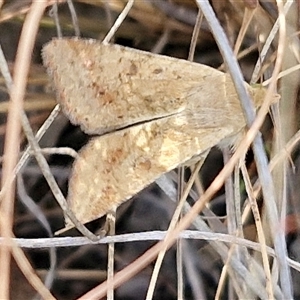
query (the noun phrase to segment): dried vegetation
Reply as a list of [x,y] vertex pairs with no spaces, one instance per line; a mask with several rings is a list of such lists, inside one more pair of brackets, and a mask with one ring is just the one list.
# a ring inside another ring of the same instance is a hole
[[[252,83],[260,83],[270,78],[282,99],[271,108],[262,128],[264,147],[270,162],[269,171],[264,161],[265,153],[258,142],[239,163],[223,187],[215,189],[216,183],[200,198],[202,211],[185,219],[185,226],[194,231],[184,231],[181,239],[167,251],[156,280],[153,274],[154,259],[160,246],[150,249],[167,229],[175,209],[177,196],[171,181],[182,191],[190,177],[196,178],[187,201],[192,206],[209,186],[223,167],[222,152],[213,148],[198,176],[193,176],[190,168],[166,175],[167,184],[161,181],[157,182],[164,190],[153,184],[117,209],[116,221],[110,221],[112,233],[115,225],[115,239],[102,239],[103,244],[95,244],[81,236],[74,229],[63,234],[69,239],[53,238],[53,233],[64,226],[64,215],[47,183],[35,158],[40,153],[31,140],[29,157],[18,171],[15,183],[10,185],[14,167],[26,150],[31,128],[35,135],[44,123],[49,124],[49,114],[56,115],[51,125],[43,129],[39,144],[62,193],[67,194],[67,184],[74,153],[71,149],[79,150],[89,138],[57,111],[54,93],[51,88],[40,55],[42,46],[53,37],[78,35],[102,40],[126,5],[126,0],[98,1],[90,0],[70,1],[60,0],[57,6],[50,0],[44,12],[46,1],[2,0],[0,15],[0,42],[5,58],[0,60],[1,70],[1,125],[2,187],[0,202],[0,232],[2,237],[18,237],[12,242],[0,238],[0,299],[32,299],[38,291],[44,299],[75,299],[89,292],[85,298],[94,299],[100,298],[107,293],[109,299],[139,299],[150,298],[153,291],[153,299],[247,299],[266,298],[283,299],[300,297],[299,216],[300,205],[299,174],[299,67],[300,63],[299,22],[299,1],[273,1],[239,0],[210,1],[236,55],[245,80]],[[176,0],[169,1],[135,0],[127,16],[113,36],[112,42],[144,50],[187,59],[191,48],[195,48],[194,61],[227,70],[215,40],[224,54],[225,44],[217,33],[211,34],[210,26],[214,26],[207,17],[208,1]],[[104,224],[103,218],[87,225],[96,234]],[[26,112],[30,126],[26,128],[26,118],[22,118],[22,132],[18,121],[21,108]],[[123,272],[116,275],[118,287],[113,294],[112,283],[113,271],[117,272],[128,266]],[[279,31],[272,31],[279,12],[287,16],[279,18]],[[9,72],[5,70],[5,59],[13,77],[14,87],[9,80]],[[230,168],[230,151],[224,152],[223,156]],[[27,81],[26,92],[22,98],[22,78]],[[278,62],[281,72],[277,85],[273,72],[278,73]],[[271,35],[273,37],[266,53],[264,46]],[[197,3],[201,5],[205,16],[198,13]],[[183,210],[183,216],[190,210],[187,203]],[[142,269],[133,277],[135,266]],[[32,42],[32,52],[24,50]],[[26,63],[30,65],[30,73],[26,74]],[[108,278],[108,284],[97,286]],[[197,23],[199,34],[194,28]],[[129,265],[138,258],[134,265]],[[37,280],[36,273],[42,281]]]

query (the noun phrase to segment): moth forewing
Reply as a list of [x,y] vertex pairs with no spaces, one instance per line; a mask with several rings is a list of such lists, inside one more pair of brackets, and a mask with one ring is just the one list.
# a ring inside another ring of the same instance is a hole
[[[91,134],[102,134],[137,123],[177,113],[185,109],[186,105],[186,94],[191,90],[191,82],[204,82],[208,79],[224,75],[223,73],[207,66],[173,58],[132,49],[116,45],[105,45],[93,40],[69,39],[54,39],[43,48],[43,60],[54,83],[57,93],[57,98],[65,113],[74,124],[80,125],[85,132]],[[211,88],[217,88],[217,80]]]
[[[69,183],[69,193],[68,197],[71,208],[82,223],[88,222],[104,215],[113,205],[117,206],[157,179],[160,175],[173,169],[177,166],[187,161],[194,156],[198,155],[217,144],[221,139],[229,134],[228,127],[202,128],[191,127],[183,114],[152,121],[92,139],[82,150],[74,164],[73,173]],[[69,222],[66,227],[72,226]]]

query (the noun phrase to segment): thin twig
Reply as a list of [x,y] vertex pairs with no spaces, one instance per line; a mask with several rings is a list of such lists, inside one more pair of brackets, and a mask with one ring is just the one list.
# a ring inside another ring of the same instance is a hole
[[266,248],[267,248],[266,243],[266,241],[259,212],[259,209],[256,200],[254,196],[253,189],[245,164],[243,163],[241,167],[242,172],[248,197],[254,218],[255,223],[258,236],[258,241],[261,246],[262,260],[266,276],[266,287],[268,294],[268,298],[270,299],[274,299],[274,293],[272,285],[272,280],[269,262],[268,259]]
[[78,19],[74,5],[72,0],[67,0],[67,2],[70,12],[75,33],[75,36],[78,37],[80,36],[80,31]]
[[164,48],[168,42],[170,38],[170,30],[171,29],[167,28],[163,31],[163,33],[158,40],[154,46],[152,47],[151,52],[156,54],[161,53]]
[[[177,298],[180,299],[184,299],[184,294],[183,275],[183,259],[182,261],[183,253],[183,245],[182,247],[183,240],[179,238],[176,243],[176,259],[177,281]],[[179,205],[184,191],[184,187],[185,179],[184,181],[185,173],[185,167],[181,165],[178,169],[178,173],[177,175],[178,179],[177,196],[177,202]],[[178,219],[179,221],[182,216],[182,208],[179,216]],[[198,172],[194,175],[198,176],[199,169],[196,167],[196,168]],[[195,169],[194,172],[196,171]],[[191,190],[192,186],[190,189]]]
[[[14,242],[19,247],[27,249],[38,249],[54,247],[77,247],[91,244],[91,241],[85,237],[58,237],[54,238],[39,238],[35,239],[13,238],[10,241]],[[180,233],[180,238],[189,239],[194,239],[223,242],[231,244],[236,244],[256,251],[261,252],[261,246],[259,243],[227,234],[203,231],[195,230],[185,230]],[[166,235],[167,231],[152,231],[150,232],[145,232],[125,234],[105,237],[94,243],[97,244],[120,243],[163,240]],[[295,270],[300,271],[300,263],[288,258],[287,258],[290,266],[294,268]],[[267,246],[266,250],[269,256],[275,257],[275,253],[273,249]],[[3,245],[8,242],[2,237],[0,237],[0,244]]]
[[[300,68],[300,64],[298,64],[285,70],[280,72],[277,77],[279,79],[294,72],[299,70]],[[262,84],[262,86],[268,86],[272,79],[272,78],[265,80]]]
[[49,16],[54,19],[54,21],[57,33],[56,31],[56,33],[58,38],[62,38],[62,32],[58,15],[58,4],[56,1],[52,6],[52,7],[49,11]]
[[[70,156],[74,158],[76,158],[78,157],[78,153],[72,148],[68,147],[54,147],[48,148],[49,147],[45,148],[41,148],[41,153],[49,155],[65,155]],[[35,153],[32,151],[30,151],[31,156],[33,154]]]
[[201,26],[203,19],[203,15],[200,9],[199,8],[198,12],[195,25],[194,27],[192,36],[190,46],[188,58],[189,61],[193,61],[196,47],[198,38],[199,38],[199,34],[200,32]]
[[120,14],[114,24],[110,29],[110,30],[104,39],[103,42],[105,44],[109,43],[112,37],[113,37],[120,26],[121,25],[128,14],[134,3],[134,0],[128,0],[128,2],[121,13]]
[[[108,255],[107,274],[108,290],[107,295],[107,299],[109,300],[113,300],[114,298],[114,287],[113,283],[114,271],[114,262],[115,244],[111,241],[108,245]],[[112,208],[114,209],[111,209],[107,216],[106,220],[108,228],[108,233],[110,236],[114,236],[115,234],[116,213],[116,207]]]
[[234,48],[234,55],[237,56],[240,48],[249,26],[251,22],[256,11],[256,8],[252,9],[245,6],[244,14],[243,19],[242,25],[239,32]]

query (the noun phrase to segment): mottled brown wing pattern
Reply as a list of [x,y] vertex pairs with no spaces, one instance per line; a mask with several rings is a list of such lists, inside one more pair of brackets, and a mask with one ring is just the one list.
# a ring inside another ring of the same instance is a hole
[[160,120],[152,121],[92,139],[82,150],[74,165],[73,173],[69,185],[69,193],[70,205],[79,220],[84,223],[102,216],[111,208],[112,204],[117,206],[157,179],[162,174],[171,170],[195,156],[214,146],[225,136],[231,133],[229,127],[203,128],[196,129],[191,128],[183,116],[171,116]]
[[[58,100],[66,114],[74,124],[79,124],[85,132],[92,134],[101,134],[143,121],[152,120],[153,116],[162,117],[184,110],[186,105],[185,95],[190,88],[190,80],[200,81],[209,76],[214,77],[215,73],[221,73],[207,66],[207,72],[203,76],[201,72],[195,72],[198,68],[192,68],[198,65],[186,61],[152,54],[115,45],[105,45],[92,40],[66,39],[57,39],[46,45],[43,50],[43,59],[56,88]],[[168,89],[168,94],[164,91]]]
[[[229,76],[210,67],[186,61],[131,49],[115,45],[106,45],[90,40],[64,39],[51,41],[43,50],[44,61],[57,91],[58,99],[65,113],[74,124],[79,124],[85,132],[102,135],[91,140],[80,152],[75,162],[69,184],[68,203],[80,222],[85,223],[100,217],[107,213],[113,206],[117,206],[157,179],[162,174],[217,145],[233,144],[245,126],[245,122],[236,92]],[[258,107],[264,98],[265,91],[261,89],[254,89],[247,85],[248,90]],[[67,220],[67,227],[73,227]]]

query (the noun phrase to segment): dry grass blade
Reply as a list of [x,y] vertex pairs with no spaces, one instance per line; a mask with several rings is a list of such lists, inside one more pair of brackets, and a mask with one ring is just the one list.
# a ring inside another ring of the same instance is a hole
[[[115,250],[114,243],[109,243],[108,246],[108,255],[107,274],[108,290],[107,295],[107,299],[112,300],[114,299],[114,286],[113,284],[114,270]],[[115,209],[108,213],[106,221],[109,229],[107,234],[111,236],[115,235],[116,212],[116,207]]]
[[262,248],[262,256],[263,264],[266,276],[266,288],[268,293],[268,297],[271,299],[275,298],[274,297],[274,293],[272,285],[272,279],[271,275],[270,266],[266,249],[266,239],[264,235],[263,229],[260,216],[259,211],[256,200],[254,196],[253,190],[249,176],[246,168],[244,164],[243,164],[241,168],[246,188],[249,201],[251,206],[255,221],[258,235],[258,240]]

